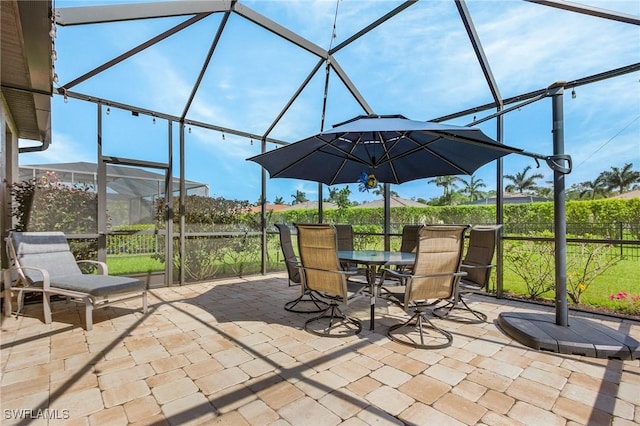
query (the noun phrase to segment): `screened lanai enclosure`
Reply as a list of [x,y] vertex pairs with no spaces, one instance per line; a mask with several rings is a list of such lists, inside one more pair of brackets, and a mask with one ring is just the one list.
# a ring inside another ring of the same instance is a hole
[[[166,194],[165,186],[168,178],[163,174],[150,171],[137,167],[129,167],[110,164],[106,166],[107,210],[110,218],[109,225],[114,226],[141,224],[153,224],[155,216],[155,206],[158,201],[165,198]],[[19,171],[20,181],[43,179],[55,179],[62,184],[72,186],[80,186],[96,192],[98,185],[98,164],[85,162],[68,163],[36,164],[20,166]],[[207,184],[186,180],[183,187],[188,195],[209,196]],[[174,176],[169,189],[174,197],[180,193],[180,179]]]
[[[63,161],[97,164],[97,214],[95,234],[99,257],[107,257],[109,196],[114,192],[109,171],[119,166],[177,178],[179,190],[165,191],[165,222],[152,232],[164,246],[161,270],[154,270],[166,286],[205,279],[283,269],[272,217],[266,208],[235,223],[222,214],[203,219],[194,212],[245,211],[245,206],[266,204],[278,198],[289,200],[299,189],[311,200],[323,200],[333,188],[306,181],[268,178],[263,169],[245,159],[301,139],[361,114],[401,114],[411,119],[477,126],[497,141],[544,155],[572,154],[574,172],[557,180],[585,180],[600,144],[620,132],[612,145],[625,146],[638,135],[638,73],[640,69],[639,9],[631,2],[590,2],[579,4],[562,1],[384,1],[380,2],[324,1],[232,1],[206,1],[130,2],[125,4],[55,1],[50,19],[51,66],[53,85],[51,141],[22,142],[19,166]],[[497,191],[496,213],[490,222],[503,223],[502,176],[530,165],[552,180],[554,170],[529,158],[512,155],[481,168],[483,180]],[[365,236],[386,247],[397,243],[401,223],[395,223],[387,202],[383,215],[362,226],[380,226]],[[552,133],[559,134],[552,113],[553,97],[564,107],[562,152],[555,146]],[[404,197],[420,197],[427,184],[423,181],[394,186]],[[200,182],[208,187],[211,204],[190,198],[189,186]],[[308,221],[338,221],[342,219],[322,210],[322,203],[305,217]],[[625,159],[640,157],[631,147],[616,154]],[[355,176],[353,185],[345,185],[353,195],[360,195]],[[218,253],[213,257],[199,257],[197,253]],[[387,200],[392,187],[384,185]]]

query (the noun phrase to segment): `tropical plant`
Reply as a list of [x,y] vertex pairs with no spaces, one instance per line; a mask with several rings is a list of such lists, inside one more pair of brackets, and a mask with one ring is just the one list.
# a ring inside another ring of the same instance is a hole
[[552,198],[553,196],[553,188],[544,186],[546,187],[537,187],[535,190],[535,195],[542,198]]
[[291,194],[293,199],[292,204],[300,204],[309,201],[306,196],[306,194],[302,191],[298,190],[297,189],[295,194]]
[[341,189],[333,188],[329,188],[329,197],[324,200],[325,201],[336,204],[340,208],[347,208],[351,206],[351,203],[349,199],[351,192],[350,187],[346,186]]
[[[384,185],[382,184],[378,184],[374,190],[371,192],[375,195],[380,196],[384,196]],[[391,190],[390,191],[390,196],[393,197],[399,197],[399,193],[397,191]]]
[[427,183],[435,183],[436,186],[443,187],[443,196],[440,200],[435,202],[441,205],[451,205],[453,198],[453,194],[457,188],[456,182],[464,182],[464,180],[457,176],[439,176],[435,178],[428,180]]
[[617,190],[619,194],[627,191],[631,188],[633,184],[640,182],[640,172],[636,171],[632,169],[632,163],[626,163],[622,169],[615,167],[611,167],[611,170],[602,172],[599,177],[609,190]]
[[585,198],[594,199],[601,195],[605,195],[607,191],[607,186],[603,178],[603,174],[600,174],[595,180],[582,182],[578,184],[579,190],[579,198]]
[[456,182],[464,182],[464,180],[457,176],[439,176],[434,178],[427,181],[428,184],[435,183],[436,186],[443,187],[443,195],[447,196],[451,192],[450,189],[452,190],[457,188]]
[[527,191],[532,191],[537,188],[536,179],[542,179],[544,175],[537,173],[531,175],[527,175],[529,171],[532,167],[527,165],[522,172],[519,172],[514,175],[504,175],[504,177],[513,183],[508,185],[504,188],[508,192],[517,192],[521,194]]
[[279,205],[284,205],[285,203],[283,197],[278,196],[278,197],[275,198],[274,204]]
[[473,173],[468,180],[460,179],[463,185],[461,192],[469,197],[473,201],[474,201],[484,196],[484,193],[479,189],[486,187],[482,179],[477,179]]

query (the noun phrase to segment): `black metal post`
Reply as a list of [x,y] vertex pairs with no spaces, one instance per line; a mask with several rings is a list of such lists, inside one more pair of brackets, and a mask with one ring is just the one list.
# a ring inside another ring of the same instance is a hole
[[384,240],[384,250],[390,250],[390,243],[391,223],[390,200],[390,184],[385,182],[383,186],[384,196],[384,222],[383,226]]
[[[556,300],[556,325],[563,326],[568,326],[568,311],[567,290],[566,281],[567,277],[566,270],[566,220],[565,197],[565,183],[564,174],[554,168],[554,220],[555,224],[554,228],[555,238],[555,286],[556,290],[555,294]],[[563,105],[563,94],[565,82],[557,82],[549,86],[549,94],[552,98],[553,136],[553,146],[554,156],[560,155],[564,155],[564,128]]]

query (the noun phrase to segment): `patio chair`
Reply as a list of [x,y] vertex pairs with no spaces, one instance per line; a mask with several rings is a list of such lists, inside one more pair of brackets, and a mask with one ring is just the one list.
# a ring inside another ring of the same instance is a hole
[[[17,292],[18,314],[22,306],[25,292],[41,293],[43,298],[44,322],[49,325],[52,321],[50,295],[59,295],[75,301],[85,303],[85,327],[87,331],[93,330],[93,310],[135,298],[141,297],[143,313],[147,312],[147,293],[146,284],[140,280],[126,277],[108,275],[107,265],[102,262],[88,260],[76,261],[63,232],[10,232],[6,240],[7,250],[11,267],[4,272],[5,298],[5,315],[10,316],[12,312],[11,300],[13,292]],[[94,264],[100,274],[83,274],[79,266],[80,262]]]
[[[363,329],[359,319],[350,317],[342,312],[340,305],[346,306],[353,301],[362,296],[367,287],[366,285],[349,282],[348,277],[358,274],[358,271],[346,271],[341,268],[338,256],[338,240],[335,226],[330,224],[296,224],[298,235],[298,243],[300,258],[300,269],[304,285],[311,291],[316,291],[328,300],[329,306],[319,315],[306,321],[304,326],[305,330],[313,334],[329,337],[340,337],[357,334]],[[320,325],[320,331],[312,328]]]
[[279,231],[280,243],[287,270],[289,287],[293,284],[301,284],[301,295],[297,298],[284,304],[284,309],[291,312],[302,313],[316,313],[324,311],[328,307],[327,303],[321,300],[311,291],[304,286],[302,280],[299,267],[299,261],[294,251],[291,235],[291,231],[289,226],[285,224],[274,224]]
[[415,225],[404,225],[402,231],[401,243],[400,252],[415,252],[417,244],[419,237],[419,232],[425,225]]
[[[352,224],[334,224],[337,236],[337,245],[338,251],[354,251],[354,234]],[[349,281],[356,282],[363,285],[368,283],[366,268],[359,268],[356,263],[344,261],[340,261],[340,264],[343,270],[348,271],[355,271],[359,274],[350,275],[348,278]]]
[[[476,225],[470,230],[468,247],[460,269],[468,274],[459,279],[456,285],[454,296],[446,305],[434,310],[434,315],[443,318],[471,323],[485,322],[488,318],[484,313],[473,309],[465,302],[464,296],[468,294],[486,290],[488,286],[492,268],[496,265],[492,264],[499,232],[503,225]],[[460,315],[451,315],[454,309],[466,310],[476,318],[470,318]]]
[[406,285],[388,287],[389,299],[399,305],[406,311],[413,310],[413,315],[406,322],[390,326],[387,334],[390,339],[399,343],[425,349],[435,349],[451,346],[453,339],[451,333],[434,325],[429,317],[434,306],[442,300],[451,298],[454,292],[455,284],[460,276],[467,275],[459,270],[462,255],[466,226],[454,225],[443,225],[420,228],[416,251],[416,260],[411,273],[404,273],[389,269],[383,269],[382,279],[389,275],[394,276],[403,281]]
[[[402,229],[400,252],[415,253],[420,230],[425,226],[423,225],[417,225],[411,224],[409,225],[404,225]],[[378,285],[379,293],[384,297],[386,290],[384,286],[393,285],[404,285],[401,279],[387,275],[386,280],[380,280]],[[394,267],[397,272],[411,273],[412,266],[402,265]]]

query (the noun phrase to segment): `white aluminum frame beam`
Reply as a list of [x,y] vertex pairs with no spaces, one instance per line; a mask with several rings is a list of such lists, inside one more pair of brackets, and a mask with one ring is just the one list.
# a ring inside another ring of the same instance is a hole
[[55,10],[56,14],[56,23],[62,26],[80,25],[146,19],[188,15],[230,11],[232,4],[228,1],[213,0],[209,1],[176,1],[95,6],[67,7]]

